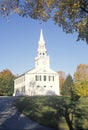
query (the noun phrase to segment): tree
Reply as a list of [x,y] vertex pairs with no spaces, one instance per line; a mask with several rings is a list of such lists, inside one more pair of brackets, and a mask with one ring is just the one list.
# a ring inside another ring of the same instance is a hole
[[87,96],[85,99],[84,97],[80,98],[79,99],[75,101],[71,100],[71,98],[66,96],[61,96],[63,97],[53,97],[55,98],[51,97],[53,98],[46,101],[48,102],[43,105],[47,105],[55,109],[56,115],[55,114],[56,121],[57,119],[59,123],[60,122],[60,119],[63,123],[65,118],[65,120],[69,130],[85,130],[83,129],[87,130],[88,128],[88,122],[87,124],[88,120],[88,100]]
[[84,64],[79,64],[81,65],[78,65],[76,72],[74,74],[74,90],[77,95],[82,96],[88,96],[88,65]]
[[59,77],[60,87],[60,91],[62,94],[62,88],[66,78],[66,76],[65,72],[61,71],[58,71]]
[[76,84],[74,85],[74,89],[75,93],[79,96],[88,96],[88,81],[84,81],[86,82],[81,82],[80,84]]
[[69,74],[66,79],[63,85],[62,90],[62,95],[69,96],[71,96],[71,90],[73,86],[73,80],[70,74]]
[[10,70],[7,69],[0,72],[0,95],[12,95],[13,94],[14,84],[14,80],[15,76],[12,74]]
[[88,65],[86,64],[79,64],[77,67],[76,72],[74,74],[74,79],[75,83],[79,83],[83,81],[88,81]]
[[16,9],[19,8],[19,0],[1,0],[0,3],[0,15],[4,17],[9,15],[10,14],[14,11],[14,13]]
[[13,11],[23,17],[30,17],[34,19],[38,19],[41,20],[46,21],[51,18],[57,24],[61,27],[62,27],[64,32],[69,33],[78,32],[78,40],[85,40],[88,44],[88,0],[24,0],[23,2],[19,0],[4,0],[0,2],[0,12],[2,16],[4,16],[8,15]]

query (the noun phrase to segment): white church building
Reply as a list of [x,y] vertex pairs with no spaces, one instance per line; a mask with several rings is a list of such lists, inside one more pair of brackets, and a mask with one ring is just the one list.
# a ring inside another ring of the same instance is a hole
[[38,44],[37,56],[35,58],[35,68],[32,69],[28,71],[17,77],[14,81],[14,92],[13,96],[30,95],[28,96],[43,95],[60,95],[59,81],[59,77],[58,73],[51,69],[50,66],[50,60],[48,55],[47,54],[45,43],[42,30],[41,28],[40,36]]

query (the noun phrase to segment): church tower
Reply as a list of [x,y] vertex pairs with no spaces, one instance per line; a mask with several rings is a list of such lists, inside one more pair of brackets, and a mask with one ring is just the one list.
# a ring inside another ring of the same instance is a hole
[[45,43],[43,35],[43,32],[41,28],[40,36],[38,44],[37,57],[35,59],[35,68],[39,68],[44,67],[42,68],[46,67],[44,68],[49,68],[50,66],[49,56],[47,55],[46,46],[45,48]]
[[27,95],[31,96],[40,95],[46,96],[47,95],[60,95],[59,81],[59,77],[58,73],[51,69],[50,67],[50,63],[49,56],[47,54],[45,43],[44,37],[43,36],[43,32],[41,28],[40,35],[38,43],[37,55],[35,59],[35,67],[32,69],[28,71],[17,77],[14,81],[14,94],[13,94],[14,96]]

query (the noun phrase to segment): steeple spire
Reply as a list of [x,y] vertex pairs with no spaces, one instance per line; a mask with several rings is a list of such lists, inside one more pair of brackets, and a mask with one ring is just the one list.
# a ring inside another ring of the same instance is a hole
[[40,40],[38,41],[44,41],[43,34],[43,32],[41,28],[40,36]]
[[43,32],[41,28],[40,35],[39,42],[39,46],[44,45],[45,45],[44,37],[43,36]]
[[40,35],[38,44],[37,57],[35,59],[35,66],[39,68],[43,67],[43,66],[47,68],[49,68],[49,56],[47,56],[46,48],[44,39],[43,34],[42,28],[40,31]]
[[45,42],[43,36],[43,32],[41,28],[40,35],[40,36],[38,48],[38,55],[39,57],[43,57],[46,56],[46,51]]

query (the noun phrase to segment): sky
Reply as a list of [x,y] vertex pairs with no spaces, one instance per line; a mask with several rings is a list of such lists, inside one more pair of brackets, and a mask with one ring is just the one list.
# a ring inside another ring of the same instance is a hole
[[88,64],[88,46],[85,41],[76,41],[77,39],[77,35],[79,35],[75,33],[73,34],[66,34],[61,28],[56,25],[53,21],[49,20],[46,22],[42,23],[42,26],[39,21],[40,20],[34,20],[30,18],[23,18],[17,15],[13,15],[6,18],[0,17],[0,71],[3,71],[4,69],[8,69],[14,74],[19,74],[19,75],[35,67],[35,58],[37,55],[38,41],[39,41],[41,25],[42,27],[43,33],[46,44],[47,53],[50,57],[50,65],[53,70],[58,71],[64,71],[66,74],[67,75],[69,74],[73,76],[74,72],[75,72],[78,65],[81,64]]

